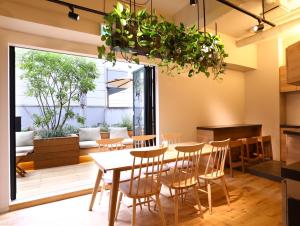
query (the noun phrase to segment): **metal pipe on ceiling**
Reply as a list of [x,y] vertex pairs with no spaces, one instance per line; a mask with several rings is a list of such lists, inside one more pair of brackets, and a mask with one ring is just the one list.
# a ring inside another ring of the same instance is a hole
[[48,0],[46,1],[51,2],[57,4],[66,6],[70,8],[70,7],[74,7],[73,8],[88,12],[96,14],[103,16],[106,16],[107,14],[107,13],[100,11],[92,9],[85,7],[70,3],[59,0]]
[[273,23],[265,19],[260,17],[260,16],[253,14],[253,13],[246,10],[226,0],[217,0],[217,1],[226,5],[243,13],[253,18],[259,20],[257,21],[261,21],[273,27],[277,26]]

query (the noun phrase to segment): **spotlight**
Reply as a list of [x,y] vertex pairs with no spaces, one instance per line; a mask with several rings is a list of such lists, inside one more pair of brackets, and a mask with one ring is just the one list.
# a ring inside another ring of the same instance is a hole
[[80,18],[79,14],[76,14],[74,11],[74,7],[71,6],[70,9],[71,10],[68,14],[68,16],[70,19],[78,21]]
[[198,0],[190,0],[190,4],[191,6],[195,6],[196,5]]
[[252,29],[255,33],[263,31],[264,27],[264,24],[261,22],[259,22],[259,24],[254,26]]

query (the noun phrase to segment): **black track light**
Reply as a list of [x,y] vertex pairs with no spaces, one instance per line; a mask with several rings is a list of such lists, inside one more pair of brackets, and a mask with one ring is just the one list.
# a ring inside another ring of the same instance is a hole
[[263,31],[264,27],[264,24],[263,23],[259,21],[258,25],[255,25],[252,29],[255,33]]
[[198,0],[190,0],[190,4],[191,6],[195,6],[196,5]]
[[68,16],[70,19],[78,21],[80,18],[79,14],[75,13],[74,11],[74,7],[70,6],[70,10],[71,10],[68,14]]

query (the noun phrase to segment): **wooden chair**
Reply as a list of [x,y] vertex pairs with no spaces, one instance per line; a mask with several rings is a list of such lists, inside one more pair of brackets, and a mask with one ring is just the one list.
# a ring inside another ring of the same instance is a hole
[[[199,188],[200,191],[208,194],[209,213],[212,214],[212,206],[211,189],[211,185],[212,183],[216,183],[217,185],[217,181],[221,181],[221,185],[225,194],[228,205],[230,205],[230,201],[228,192],[227,187],[224,176],[225,176],[224,169],[226,157],[227,153],[229,149],[230,139],[226,139],[228,140],[220,141],[213,141],[209,143],[212,147],[210,154],[208,158],[204,174],[200,175],[198,180],[200,189]],[[202,189],[201,185],[201,181],[202,179],[205,183],[206,190]]]
[[[161,176],[161,183],[166,186],[170,188],[175,190],[174,203],[175,201],[174,211],[175,219],[175,223],[174,225],[178,226],[178,199],[180,195],[182,195],[183,191],[192,188],[194,192],[195,199],[198,205],[199,210],[202,217],[201,205],[196,186],[197,185],[199,168],[199,163],[202,150],[205,144],[201,143],[196,145],[186,146],[179,146],[175,148],[177,151],[177,156],[175,164],[173,171],[166,176]],[[187,167],[182,166],[185,162],[189,163]]]
[[[245,172],[244,157],[244,144],[242,140],[236,140],[234,141],[230,141],[230,148],[228,152],[229,162],[230,170],[230,174],[232,178],[233,176],[233,168],[240,167],[242,167],[242,171],[243,173]],[[237,155],[233,155],[234,151],[235,152],[238,151],[238,159],[239,157],[240,161],[233,161],[232,157]]]
[[262,136],[258,137],[258,141],[262,152],[262,159],[265,160],[272,160],[273,158],[272,145],[271,136],[269,135],[267,136]]
[[[123,138],[115,138],[113,139],[105,139],[97,140],[97,142],[99,145],[99,151],[114,151],[123,149],[126,147],[122,143]],[[101,202],[104,190],[111,190],[112,188],[112,173],[110,172],[106,173],[105,173],[102,178],[102,184],[100,192],[100,194],[99,205]],[[120,178],[120,183],[122,183],[130,180],[131,176],[130,172],[125,171],[121,173]]]
[[258,138],[256,137],[251,137],[249,138],[244,138],[242,139],[244,144],[246,148],[246,154],[244,158],[245,161],[246,159],[247,164],[252,164],[250,163],[256,162],[260,159],[259,148]]
[[133,142],[133,147],[135,148],[139,148],[144,147],[155,146],[156,144],[156,140],[155,142],[156,135],[143,135],[139,136],[132,136]]
[[125,148],[125,145],[122,144],[123,138],[114,138],[112,139],[101,139],[96,141],[99,146],[99,151],[109,151],[120,150]]
[[[166,225],[162,206],[161,205],[159,197],[161,186],[160,181],[164,158],[164,154],[167,150],[167,146],[162,148],[156,148],[152,150],[144,151],[131,151],[131,155],[134,157],[133,162],[131,173],[131,177],[130,181],[120,184],[120,193],[117,206],[116,219],[118,215],[123,195],[132,199],[133,214],[132,215],[132,226],[134,226],[136,221],[136,205],[142,205],[142,203],[136,201],[141,199],[148,200],[154,196],[156,204],[159,208],[160,217],[163,225]],[[141,170],[146,168],[146,171],[151,170],[152,172],[156,168],[157,174],[143,174],[143,170]],[[135,172],[136,164],[139,164],[137,177],[134,176]]]
[[171,133],[166,133],[162,134],[162,144],[172,145],[177,144],[181,142],[182,134],[180,133],[173,133],[169,132]]

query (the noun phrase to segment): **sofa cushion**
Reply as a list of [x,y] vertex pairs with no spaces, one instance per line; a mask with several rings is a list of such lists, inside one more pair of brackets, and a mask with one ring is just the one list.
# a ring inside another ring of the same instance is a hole
[[100,139],[100,127],[96,127],[98,128],[79,128],[79,137],[80,141],[95,141]]
[[129,138],[127,128],[125,127],[111,127],[110,130],[110,137],[111,139],[118,138]]
[[31,153],[32,153],[34,149],[34,146],[23,146],[21,147],[16,147],[16,153],[28,153],[26,154]]
[[24,132],[16,132],[16,147],[29,146],[33,146],[34,131],[28,131]]
[[84,149],[85,148],[92,148],[99,147],[99,143],[98,145],[96,141],[83,141],[79,142],[79,144],[80,148]]
[[132,145],[133,143],[133,139],[131,138],[125,138],[122,142],[123,145]]

